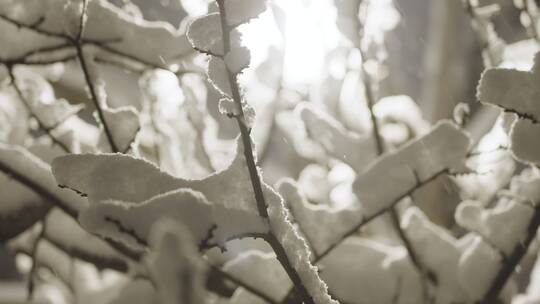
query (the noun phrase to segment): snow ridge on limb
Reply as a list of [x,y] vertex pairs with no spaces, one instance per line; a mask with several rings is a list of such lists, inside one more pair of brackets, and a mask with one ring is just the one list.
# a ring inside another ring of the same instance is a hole
[[88,196],[91,205],[82,212],[80,218],[81,224],[91,231],[103,235],[116,238],[135,248],[146,247],[150,227],[162,217],[172,217],[189,227],[194,238],[201,243],[206,240],[223,247],[228,239],[244,235],[265,233],[269,231],[266,221],[259,216],[251,189],[250,182],[242,152],[237,151],[236,157],[226,169],[199,180],[190,180],[173,177],[163,172],[150,162],[127,155],[115,154],[84,154],[60,156],[53,161],[53,171],[58,183]]
[[[85,154],[61,156],[52,161],[53,172],[59,183],[87,195],[91,205],[82,212],[80,219],[83,226],[91,231],[120,240],[133,247],[139,248],[146,245],[151,225],[160,217],[172,216],[189,227],[198,241],[206,240],[209,230],[221,245],[228,238],[243,234],[264,234],[269,231],[266,222],[258,215],[243,154],[238,151],[236,157],[228,168],[201,180],[187,180],[173,177],[161,171],[151,163],[128,155],[114,154]],[[264,193],[269,205],[270,225],[275,236],[284,246],[287,257],[293,261],[292,265],[298,271],[300,278],[316,299],[317,303],[334,303],[326,292],[326,284],[320,280],[316,268],[311,265],[309,248],[289,220],[282,198],[267,185],[263,184]],[[195,197],[199,203],[173,197],[176,195]],[[215,231],[210,231],[214,223],[217,227]],[[191,215],[187,212],[196,212],[196,216]]]
[[401,197],[425,181],[445,172],[454,173],[463,173],[468,171],[465,164],[466,157],[472,141],[467,134],[451,121],[441,121],[427,134],[405,145],[396,151],[385,154],[357,177],[353,184],[353,191],[359,199],[365,216],[368,217],[390,207]]
[[534,58],[534,64],[530,71],[519,71],[514,69],[494,68],[486,70],[482,76],[477,91],[478,98],[482,103],[491,104],[499,107],[508,112],[516,114],[518,117],[512,126],[510,133],[511,145],[511,149],[514,157],[520,161],[527,163],[536,164],[540,164],[540,144],[538,144],[536,139],[540,136],[540,106],[538,103],[540,96],[540,90],[538,84],[540,81],[540,53],[537,53]]
[[445,173],[465,173],[469,171],[465,163],[471,140],[465,132],[452,122],[446,120],[440,122],[427,134],[402,146],[398,150],[385,154],[365,170],[358,175],[352,185],[352,191],[360,201],[359,218],[338,241],[334,242],[323,252],[317,256],[316,261],[321,259],[337,247],[343,240],[352,235],[361,227],[365,225],[394,206],[400,201],[411,194],[416,190]]
[[101,154],[86,154],[68,155],[57,157],[52,163],[52,170],[58,184],[62,185],[88,196],[89,202],[94,203],[107,200],[129,202],[137,204],[161,194],[182,188],[188,188],[203,193],[209,202],[228,208],[236,208],[255,213],[257,212],[243,153],[241,147],[237,145],[237,150],[234,158],[226,168],[201,179],[187,179],[174,177],[162,171],[153,164],[145,160],[129,155],[105,153]]
[[[273,236],[281,243],[287,257],[299,276],[302,283],[309,292],[315,303],[323,303],[338,304],[338,302],[332,299],[328,293],[328,287],[318,274],[318,268],[311,263],[311,250],[309,249],[305,240],[300,234],[296,227],[292,224],[290,212],[286,207],[282,197],[272,189],[268,185],[264,184],[265,197],[267,198],[268,204],[270,227]],[[277,253],[279,260],[279,254]]]
[[487,69],[482,76],[477,89],[477,96],[480,102],[497,106],[505,110],[518,114],[520,117],[538,122],[540,119],[540,107],[537,102],[540,97],[540,90],[537,85],[540,80],[540,53],[537,53],[534,58],[534,65],[530,71],[520,71],[512,69],[498,68]]
[[81,214],[80,219],[81,225],[90,231],[108,237],[119,240],[136,249],[144,249],[148,244],[148,240],[151,228],[163,218],[170,218],[185,225],[190,231],[194,239],[203,249],[217,244],[224,248],[226,240],[236,237],[251,234],[255,235],[267,232],[268,228],[263,220],[255,214],[250,214],[246,211],[235,209],[226,209],[219,205],[211,204],[202,193],[194,191],[188,188],[183,188],[159,195],[139,204],[116,201],[105,201],[92,205]]

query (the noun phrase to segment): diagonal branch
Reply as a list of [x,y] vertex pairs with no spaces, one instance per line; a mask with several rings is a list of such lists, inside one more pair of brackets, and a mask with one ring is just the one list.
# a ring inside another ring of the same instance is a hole
[[[48,31],[41,28],[39,26],[42,22],[36,22],[32,24],[26,24],[10,18],[4,15],[0,15],[0,19],[8,22],[20,28],[23,28],[35,31],[37,33],[48,36],[61,39],[71,44],[75,47],[77,56],[87,84],[90,92],[91,98],[98,114],[98,116],[104,128],[105,133],[113,152],[120,152],[113,139],[111,131],[104,117],[102,106],[99,101],[97,91],[95,85],[92,80],[90,75],[89,68],[84,55],[83,50],[84,41],[82,39],[85,27],[85,23],[88,5],[88,0],[83,0],[83,7],[80,18],[79,31],[75,38],[73,38],[66,34],[57,33]],[[11,75],[12,79],[13,79],[12,73]]]
[[79,25],[77,34],[75,38],[75,41],[81,41],[82,37],[84,33],[87,18],[88,10],[88,1],[90,0],[83,0],[83,5],[79,21]]
[[93,41],[82,39],[80,44],[87,44],[92,45],[102,50],[117,56],[119,56],[132,61],[138,63],[151,69],[160,69],[171,70],[165,66],[156,64],[146,60],[138,57],[118,50],[110,46],[102,41]]
[[96,109],[99,119],[103,126],[106,137],[110,145],[111,149],[114,153],[119,152],[119,150],[113,139],[112,133],[106,121],[101,103],[100,103],[96,87],[91,78],[88,65],[85,57],[83,52],[82,45],[78,44],[76,47],[77,51],[77,56],[79,60],[80,65],[84,75],[85,81],[89,89],[91,99]]
[[79,210],[77,210],[72,207],[61,198],[57,197],[54,193],[51,192],[38,182],[33,179],[33,178],[25,176],[4,163],[0,162],[0,171],[22,184],[26,186],[39,195],[63,211],[67,214],[76,219],[78,215]]
[[[236,75],[230,71],[228,67],[226,67],[228,78],[231,88],[233,100],[236,105],[239,114],[234,116],[237,122],[240,131],[244,149],[244,153],[259,213],[261,217],[268,219],[268,205],[264,197],[261,179],[259,173],[255,159],[250,134],[251,130],[247,125],[245,121],[245,116],[242,105],[242,99],[238,85]],[[313,304],[314,300],[305,287],[302,282],[300,276],[291,263],[282,245],[273,233],[269,231],[269,234],[265,237],[265,241],[270,245],[275,253],[277,258],[293,283],[294,287],[301,296],[306,304]],[[230,34],[231,28],[227,25],[225,5],[224,0],[216,0],[218,5],[223,36],[224,55],[231,51]]]
[[77,56],[79,60],[80,65],[84,75],[85,80],[89,89],[90,95],[97,112],[99,119],[102,123],[105,134],[111,148],[112,152],[116,153],[120,151],[113,138],[112,132],[105,118],[102,106],[107,106],[101,103],[107,103],[104,101],[100,102],[96,87],[94,83],[90,74],[89,67],[83,52],[83,46],[81,43],[82,36],[84,32],[88,4],[88,0],[83,0],[83,9],[81,13],[79,33],[78,33],[76,38],[73,42],[77,52]]
[[488,290],[481,301],[477,304],[486,304],[495,303],[500,293],[518,265],[527,252],[528,249],[535,237],[540,226],[540,202],[535,207],[533,216],[528,226],[527,232],[524,238],[518,242],[512,253],[508,256],[504,263],[492,282]]
[[[57,207],[74,219],[77,220],[81,208],[83,208],[87,204],[87,200],[76,195],[63,195],[63,192],[56,191],[54,187],[55,183],[51,174],[49,178],[50,171],[43,167],[36,164],[33,164],[38,171],[33,176],[29,176],[17,168],[21,164],[15,163],[8,163],[0,162],[0,171],[30,189],[50,203]],[[141,253],[133,250],[123,244],[116,241],[104,238],[107,243],[125,257],[136,261],[140,259]],[[39,180],[43,176],[47,176],[47,180]],[[32,159],[27,159],[28,162],[32,162]],[[24,152],[24,150],[18,150],[18,152]]]
[[[360,229],[371,222],[373,220],[395,207],[395,205],[405,198],[413,194],[417,190],[434,180],[440,176],[448,173],[448,168],[443,170],[439,171],[422,181],[420,181],[413,187],[401,195],[396,199],[388,207],[384,208],[373,214],[368,217],[361,218],[358,223],[345,232],[340,239],[331,244],[327,249],[320,253],[315,256],[313,263],[316,263],[320,261],[324,258],[342,243],[346,239],[354,234]],[[287,295],[281,303],[286,304],[295,304],[298,302],[295,298],[294,291],[292,288]]]
[[398,203],[405,198],[413,194],[417,190],[423,186],[429,183],[437,178],[442,175],[448,173],[448,168],[443,170],[439,171],[419,183],[400,196],[388,207],[384,208],[373,214],[360,220],[360,222],[345,233],[342,238],[331,245],[324,251],[322,253],[318,254],[314,261],[315,262],[319,261],[326,256],[345,240],[347,238],[355,233],[362,227],[370,222],[374,219],[388,211],[392,208]]
[[15,76],[13,72],[13,66],[8,65],[7,68],[10,81],[15,90],[17,95],[22,102],[29,113],[37,122],[39,127],[46,133],[53,143],[59,146],[63,151],[67,153],[71,153],[71,151],[67,145],[52,135],[51,131],[53,130],[52,126],[46,126],[43,122],[38,115],[33,112],[32,107],[29,102],[25,97],[23,93],[20,88],[16,82]]

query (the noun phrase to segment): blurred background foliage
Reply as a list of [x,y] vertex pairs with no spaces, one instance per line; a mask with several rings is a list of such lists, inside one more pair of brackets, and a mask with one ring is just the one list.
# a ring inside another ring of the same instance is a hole
[[[289,22],[288,29],[295,28],[285,42],[272,24],[272,13],[266,12],[264,16],[246,26],[249,40],[244,42],[256,53],[252,56],[258,65],[253,69],[259,78],[257,86],[248,86],[254,92],[246,98],[254,104],[258,114],[258,124],[265,124],[256,131],[258,150],[266,180],[272,184],[285,175],[296,178],[309,161],[299,162],[294,150],[280,129],[275,127],[274,114],[304,100],[324,104],[338,120],[343,121],[338,108],[347,62],[347,48],[335,28],[336,12],[331,0],[286,0],[276,2],[283,13],[281,22]],[[446,1],[398,0],[393,3],[399,15],[398,24],[383,38],[386,49],[385,71],[380,83],[377,96],[408,95],[419,105],[425,119],[433,123],[444,118],[452,118],[453,109],[460,102],[466,102],[471,108],[471,120],[468,127],[476,141],[490,129],[498,114],[496,110],[485,107],[476,102],[475,89],[483,67],[481,51],[483,46],[471,26],[471,19],[459,0]],[[416,194],[416,200],[437,222],[450,225],[453,220],[452,211],[458,200],[457,193],[451,183],[441,181],[424,188]],[[113,0],[114,4],[136,14],[141,14],[146,20],[163,20],[179,27],[187,12],[179,1]],[[114,84],[106,87],[112,107],[124,105],[140,105],[142,95],[137,85],[138,75],[112,67],[102,66],[105,82]],[[487,1],[480,1],[479,6],[497,3],[501,9],[492,19],[499,36],[509,44],[528,38],[528,34],[521,24],[519,11],[510,0]],[[76,63],[67,63],[67,69],[59,81],[53,83],[58,96],[78,103],[87,98],[82,89],[83,80]],[[216,109],[220,96],[208,86],[207,105],[211,114],[219,122],[219,133],[222,138],[232,138],[236,136],[236,126]],[[193,7],[191,11],[203,13],[204,9]],[[91,103],[86,101],[88,114],[92,109]]]

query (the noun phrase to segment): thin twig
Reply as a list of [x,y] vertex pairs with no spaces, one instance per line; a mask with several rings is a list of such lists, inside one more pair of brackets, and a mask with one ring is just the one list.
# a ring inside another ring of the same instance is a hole
[[[62,39],[68,43],[54,46],[46,47],[30,51],[16,58],[1,60],[0,61],[9,67],[10,75],[18,93],[23,100],[23,94],[16,85],[11,68],[14,64],[48,64],[66,61],[78,58],[99,116],[104,126],[106,134],[111,143],[112,150],[116,152],[117,148],[115,146],[103,116],[94,85],[91,80],[83,51],[83,45],[92,45],[112,54],[123,57],[151,68],[156,68],[167,69],[167,67],[157,65],[132,55],[123,52],[108,46],[108,42],[95,40],[83,39],[84,27],[84,19],[87,13],[88,0],[84,0],[78,35],[74,38],[64,34],[51,32],[39,28],[45,17],[41,17],[38,21],[31,24],[25,24],[0,14],[0,18],[20,28],[24,28],[46,36]],[[70,208],[59,199],[45,189],[34,183],[30,179],[11,171],[9,168],[0,163],[0,170],[28,187],[57,206],[73,218],[77,219],[78,211]],[[102,267],[108,268],[123,272],[127,270],[127,265],[124,260],[104,261],[97,262],[94,258],[83,253],[70,250],[51,240],[51,244],[71,255],[78,256],[84,260],[90,261]],[[75,47],[77,56],[70,56],[56,60],[42,61],[30,61],[26,59],[33,55],[49,52],[71,47]],[[102,238],[107,244],[129,259],[136,261],[140,259],[141,253],[133,251],[122,244],[103,236]],[[272,304],[275,303],[271,298],[225,273],[228,280],[232,281]],[[46,133],[52,129],[44,126],[39,118],[33,115]],[[51,139],[61,145],[52,135],[50,135]],[[69,151],[66,146],[62,146],[67,153]],[[45,232],[45,228],[43,228],[40,235]]]
[[[354,234],[363,227],[368,224],[373,220],[390,210],[399,202],[405,198],[413,194],[417,190],[444,174],[448,173],[448,169],[444,169],[437,172],[431,176],[422,181],[421,181],[404,193],[397,198],[388,206],[371,215],[371,216],[360,219],[360,221],[343,234],[341,238],[336,241],[328,246],[322,253],[316,254],[313,263],[317,263],[323,259],[342,243],[346,239]],[[281,303],[297,303],[297,301],[293,300],[294,294],[292,289]]]
[[32,23],[34,24],[28,24],[18,21],[7,16],[2,14],[0,14],[0,19],[12,24],[19,28],[24,28],[46,36],[66,40],[71,40],[70,36],[66,34],[53,32],[45,30],[39,27],[44,20],[44,17],[42,16],[37,20],[39,21]]
[[81,13],[79,20],[79,26],[77,34],[75,38],[75,41],[81,41],[82,37],[84,33],[87,16],[88,6],[88,1],[90,0],[83,0],[83,5]]
[[[119,152],[119,150],[113,139],[112,133],[105,119],[102,107],[99,101],[99,98],[94,84],[90,76],[89,69],[86,59],[83,52],[83,48],[84,42],[82,38],[85,27],[85,23],[88,5],[88,0],[83,0],[83,7],[80,18],[79,31],[74,39],[66,34],[50,32],[42,29],[39,26],[42,22],[37,22],[33,24],[26,24],[10,18],[4,15],[0,15],[0,18],[21,28],[25,28],[47,36],[58,38],[70,43],[75,47],[77,56],[79,60],[81,68],[83,72],[85,80],[88,86],[92,100],[104,129],[107,139],[113,152]],[[87,43],[92,43],[97,45],[98,42],[95,41]],[[104,44],[100,44],[103,48]]]
[[115,142],[113,137],[112,132],[105,118],[102,106],[107,106],[101,104],[95,85],[90,75],[89,68],[84,55],[83,50],[83,45],[80,43],[81,41],[85,26],[85,16],[87,13],[88,0],[83,0],[83,9],[81,13],[80,22],[80,31],[77,36],[77,39],[72,41],[77,52],[77,56],[79,60],[80,65],[84,75],[85,81],[89,89],[90,95],[97,112],[100,122],[102,123],[105,134],[111,148],[112,152],[116,153],[120,151],[119,150]]
[[314,261],[317,262],[326,256],[347,238],[355,233],[361,228],[376,218],[392,208],[399,202],[405,198],[413,194],[418,189],[434,180],[438,177],[444,174],[448,173],[448,169],[444,169],[435,173],[431,176],[422,181],[401,195],[397,198],[387,207],[382,209],[370,216],[365,218],[361,219],[361,221],[345,233],[342,238],[335,242],[331,245],[324,251],[322,253],[318,254]]
[[[239,114],[235,116],[240,131],[244,149],[243,150],[246,161],[259,214],[265,219],[269,217],[267,208],[268,206],[263,193],[262,183],[259,174],[252,147],[252,141],[250,135],[251,129],[246,125],[244,112],[242,105],[242,99],[238,85],[236,76],[226,67],[233,99],[236,105]],[[302,295],[303,301],[307,304],[311,304],[315,302],[302,282],[299,275],[289,260],[283,246],[271,231],[265,238],[267,242],[272,248],[275,253],[278,260],[281,263],[299,294]],[[231,51],[230,36],[230,32],[231,28],[227,25],[224,0],[216,0],[219,10],[223,36],[224,55]]]
[[[247,125],[245,121],[245,116],[242,104],[242,99],[235,75],[227,69],[227,72],[229,83],[231,87],[232,97],[237,107],[238,114],[234,116],[238,124],[241,134],[244,149],[244,153],[246,160],[255,197],[259,214],[264,218],[268,218],[267,206],[262,189],[262,184],[259,177],[257,166],[255,162],[250,135],[251,130]],[[226,13],[223,0],[216,0],[219,6],[223,36],[224,52],[226,55],[230,50],[230,35],[229,28],[226,22]]]
[[78,210],[74,209],[46,189],[42,187],[38,184],[34,182],[31,178],[25,176],[13,170],[7,165],[1,162],[0,163],[0,171],[22,184],[26,186],[49,202],[51,203],[72,217],[76,219],[78,215]]
[[43,122],[38,115],[33,112],[32,107],[29,102],[24,95],[20,88],[16,82],[16,79],[13,70],[13,66],[8,65],[7,68],[9,78],[12,85],[15,90],[17,95],[29,113],[31,117],[35,119],[41,129],[46,133],[53,143],[59,146],[63,151],[67,153],[71,153],[69,147],[61,141],[56,138],[56,137],[52,135],[51,130],[52,132],[51,126],[46,126]]

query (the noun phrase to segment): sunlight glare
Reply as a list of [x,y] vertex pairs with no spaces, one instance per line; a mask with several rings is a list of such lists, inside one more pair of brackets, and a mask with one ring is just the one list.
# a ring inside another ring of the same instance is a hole
[[282,37],[273,19],[272,13],[268,11],[252,22],[242,30],[244,44],[252,50],[252,59],[254,64],[264,58],[268,47],[273,45],[285,47],[285,55],[283,68],[285,86],[303,86],[319,82],[325,73],[325,55],[330,50],[336,47],[339,38],[339,34],[335,24],[336,11],[332,1],[328,0],[276,0],[273,2],[283,10],[286,20],[284,37]]
[[298,1],[283,0],[278,2],[286,14],[287,19],[285,30],[285,63],[284,68],[285,82],[291,85],[302,85],[317,82],[324,73],[325,54],[336,45],[338,34],[337,28],[335,26],[335,9],[333,5],[330,1],[315,0],[307,1]]

